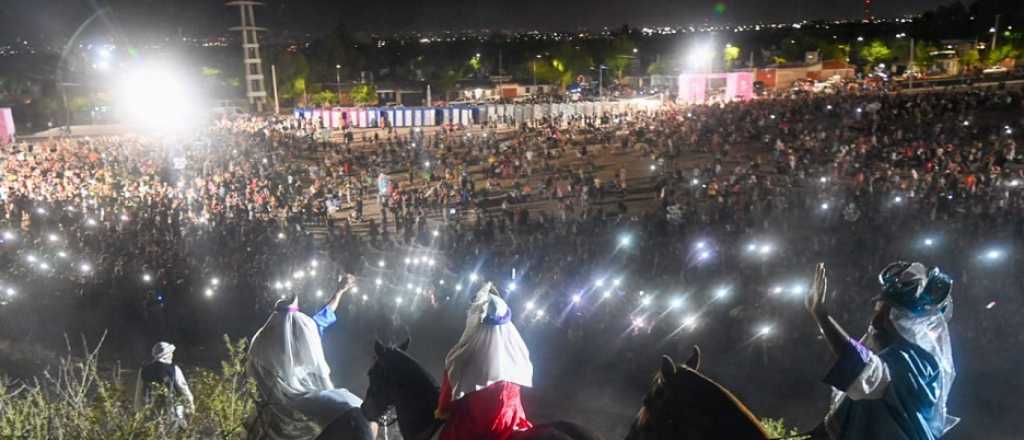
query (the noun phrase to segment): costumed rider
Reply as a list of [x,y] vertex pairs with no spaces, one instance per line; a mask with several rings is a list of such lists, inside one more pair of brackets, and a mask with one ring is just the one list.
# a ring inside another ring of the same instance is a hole
[[487,283],[474,297],[468,311],[465,330],[457,343],[446,356],[444,375],[437,408],[435,412],[436,417],[447,421],[438,440],[506,440],[513,432],[531,429],[532,425],[527,419],[520,397],[520,387],[532,387],[533,370],[528,349],[512,321],[512,312],[491,283]]
[[257,435],[253,438],[279,440],[311,439],[320,434],[324,427],[349,410],[361,407],[362,400],[344,388],[335,388],[330,376],[330,369],[325,359],[321,338],[325,330],[337,321],[335,313],[342,297],[355,286],[353,276],[345,276],[345,284],[312,318],[299,311],[298,298],[294,296],[278,301],[266,323],[253,337],[248,355],[247,372],[254,380],[262,398],[254,424]]
[[866,334],[859,340],[852,339],[826,310],[827,282],[824,264],[818,264],[814,283],[805,303],[837,359],[823,381],[833,387],[832,404],[823,424],[816,429],[817,438],[837,440],[883,439],[888,440],[934,440],[942,437],[960,420],[948,414],[946,405],[956,373],[951,350],[948,322],[952,314],[952,279],[937,268],[929,270],[922,264],[899,261],[888,265],[879,275],[883,293],[875,299],[875,312]]
[[166,342],[159,342],[153,346],[151,350],[152,360],[140,369],[137,378],[134,400],[134,406],[137,411],[142,409],[147,405],[161,405],[160,411],[166,414],[173,425],[183,424],[186,416],[194,411],[194,398],[180,368],[173,363],[173,356],[176,346]]

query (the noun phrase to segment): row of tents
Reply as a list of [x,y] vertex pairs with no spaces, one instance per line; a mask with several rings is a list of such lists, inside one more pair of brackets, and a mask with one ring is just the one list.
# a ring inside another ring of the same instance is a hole
[[301,119],[318,121],[325,127],[334,129],[349,128],[420,127],[447,125],[479,125],[499,122],[520,124],[547,118],[557,117],[566,119],[576,116],[597,116],[627,113],[632,111],[653,109],[660,107],[660,101],[635,99],[620,101],[563,103],[519,104],[489,104],[443,107],[350,107],[298,108],[294,110],[294,116]]

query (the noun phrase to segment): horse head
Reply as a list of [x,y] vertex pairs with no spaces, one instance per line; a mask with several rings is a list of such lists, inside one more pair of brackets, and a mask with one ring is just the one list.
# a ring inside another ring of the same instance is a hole
[[387,346],[378,341],[374,342],[375,361],[368,372],[369,384],[362,407],[362,411],[368,420],[376,420],[380,418],[387,412],[389,408],[395,406],[400,396],[396,393],[397,385],[404,379],[402,373],[403,367],[407,362],[404,358],[409,358],[405,353],[409,346],[411,340],[407,339],[397,346]]
[[694,346],[692,354],[686,362],[677,365],[669,356],[663,356],[659,372],[655,375],[650,389],[643,399],[643,404],[631,428],[626,440],[694,440],[709,439],[766,440],[767,436],[756,419],[743,404],[727,390],[700,373],[701,355],[699,347]]

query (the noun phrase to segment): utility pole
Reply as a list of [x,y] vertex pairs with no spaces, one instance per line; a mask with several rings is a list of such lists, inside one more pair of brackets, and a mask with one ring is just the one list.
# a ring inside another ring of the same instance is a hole
[[275,115],[280,114],[280,110],[279,101],[277,81],[276,74],[276,65],[271,64],[272,83],[272,87],[274,98]]
[[340,64],[336,64],[336,93],[338,97],[339,103],[340,103],[341,94],[340,79],[340,72],[341,66]]
[[910,43],[910,47],[908,72],[909,84],[908,88],[913,89],[914,71],[915,45],[915,39],[911,36]]
[[990,52],[996,50],[997,41],[997,37],[999,32],[999,28],[1000,14],[995,14],[995,21],[992,34],[992,38],[991,43]]

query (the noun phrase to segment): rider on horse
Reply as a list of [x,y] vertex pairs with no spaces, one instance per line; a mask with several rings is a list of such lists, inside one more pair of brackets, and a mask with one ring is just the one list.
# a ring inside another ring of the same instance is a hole
[[469,309],[465,330],[458,342],[447,355],[436,417],[447,421],[440,435],[440,440],[505,440],[516,431],[528,430],[533,426],[527,419],[520,398],[520,386],[531,387],[533,371],[528,349],[511,320],[511,312],[506,302],[492,292],[498,293],[489,282],[476,295]]
[[876,300],[875,313],[866,335],[859,340],[852,339],[825,310],[826,280],[824,264],[819,264],[813,286],[807,300],[807,307],[818,324],[837,360],[824,380],[834,388],[832,405],[821,430],[827,431],[828,437],[834,440],[884,439],[889,440],[933,440],[941,437],[959,421],[948,414],[946,404],[955,375],[947,323],[952,311],[951,278],[936,268],[929,271],[920,263],[895,262],[886,267],[879,276],[883,292]]

